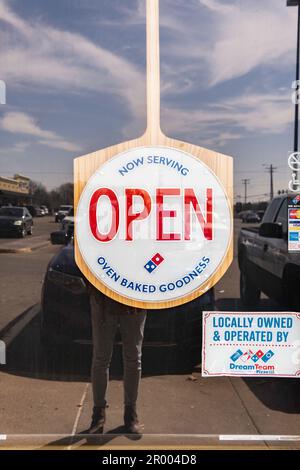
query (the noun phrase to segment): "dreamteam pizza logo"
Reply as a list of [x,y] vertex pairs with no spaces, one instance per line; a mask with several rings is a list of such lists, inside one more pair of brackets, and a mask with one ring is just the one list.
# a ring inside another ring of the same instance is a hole
[[91,273],[107,288],[123,297],[137,301],[160,302],[185,298],[196,291],[199,296],[213,285],[208,283],[224,260],[231,242],[232,226],[231,208],[226,194],[217,177],[202,161],[191,155],[173,148],[161,147],[139,147],[123,153],[105,162],[94,174],[87,183],[81,194],[76,213],[76,242],[81,255]]
[[[234,354],[230,356],[231,361],[230,365],[230,369],[237,370],[254,370],[257,374],[262,373],[269,373],[271,374],[275,372],[275,366],[273,365],[267,364],[270,359],[272,359],[275,353],[271,350],[268,350],[265,354],[262,350],[258,350],[255,354],[250,348],[244,352],[239,348]],[[257,363],[261,360],[264,363],[262,364]],[[243,364],[237,364],[240,360]]]

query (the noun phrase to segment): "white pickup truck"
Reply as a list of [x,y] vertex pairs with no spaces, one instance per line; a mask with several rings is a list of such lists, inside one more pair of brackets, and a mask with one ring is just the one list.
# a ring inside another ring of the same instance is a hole
[[290,308],[300,311],[300,253],[288,251],[288,200],[291,196],[286,195],[274,198],[270,203],[259,227],[246,228],[242,228],[239,236],[238,245],[238,259],[240,271],[240,295],[242,303],[249,306],[254,306],[258,304],[262,291],[269,297]]

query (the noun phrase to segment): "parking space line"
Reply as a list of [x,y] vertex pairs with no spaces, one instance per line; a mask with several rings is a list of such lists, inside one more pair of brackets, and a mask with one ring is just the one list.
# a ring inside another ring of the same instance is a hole
[[[83,405],[89,388],[90,383],[86,383],[85,386],[81,399],[79,404],[79,408],[76,415],[71,435],[74,436],[76,433],[79,420],[83,409]],[[71,447],[70,445],[69,447]]]
[[244,435],[240,435],[236,434],[238,435],[221,435],[219,436],[219,440],[228,441],[271,441],[269,442],[276,441],[298,441],[300,440],[300,436],[294,435]]

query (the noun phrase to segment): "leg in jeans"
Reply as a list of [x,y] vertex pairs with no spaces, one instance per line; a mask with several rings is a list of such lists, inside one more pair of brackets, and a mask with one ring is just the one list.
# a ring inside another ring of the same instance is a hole
[[95,407],[106,407],[106,399],[105,401],[109,375],[109,368],[113,350],[114,340],[118,323],[118,316],[109,312],[104,312],[100,305],[98,304],[94,295],[91,295],[90,299],[93,340],[93,350],[92,373],[91,373],[93,392],[94,404]]
[[141,376],[141,368],[142,346],[146,316],[146,310],[140,310],[135,313],[122,315],[119,316],[123,348],[124,378],[124,401],[125,407],[135,407],[136,405],[139,384]]

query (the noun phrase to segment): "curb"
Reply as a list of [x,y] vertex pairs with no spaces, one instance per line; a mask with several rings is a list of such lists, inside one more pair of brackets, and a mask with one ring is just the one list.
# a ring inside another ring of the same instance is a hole
[[48,240],[32,247],[16,248],[1,248],[0,246],[0,254],[9,253],[15,253],[13,254],[20,253],[29,253],[46,246],[51,242]]

